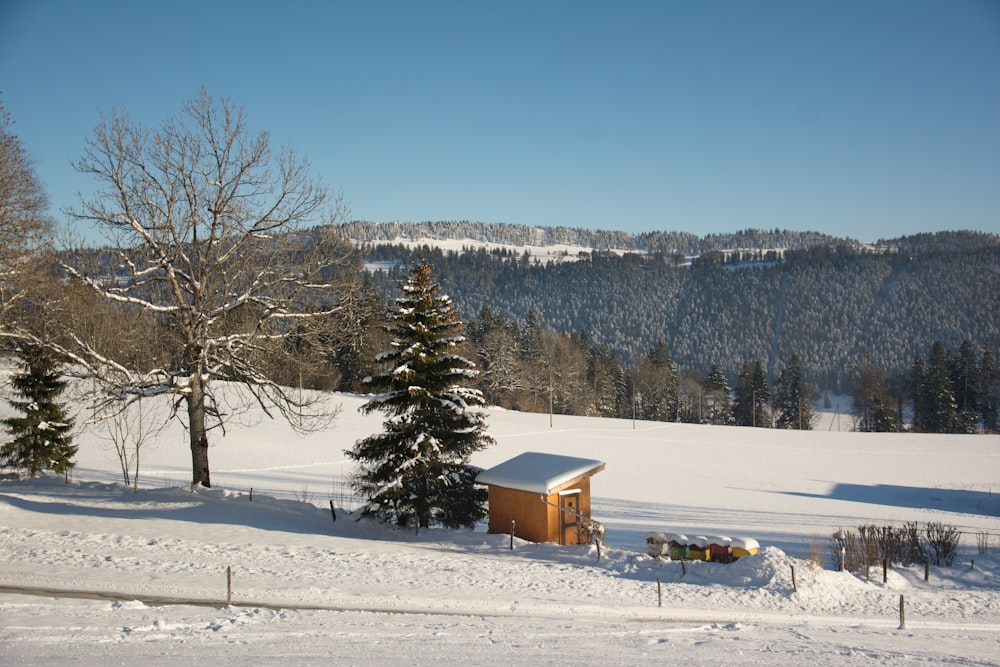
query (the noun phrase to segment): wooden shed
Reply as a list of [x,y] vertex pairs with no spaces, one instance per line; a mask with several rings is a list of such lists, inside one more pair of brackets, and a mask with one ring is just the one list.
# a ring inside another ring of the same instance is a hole
[[584,543],[590,541],[583,529],[590,519],[591,504],[590,477],[605,468],[606,463],[596,460],[533,452],[526,452],[479,474],[476,482],[488,486],[489,533],[510,533],[513,525],[514,536],[534,542],[553,542],[564,545]]

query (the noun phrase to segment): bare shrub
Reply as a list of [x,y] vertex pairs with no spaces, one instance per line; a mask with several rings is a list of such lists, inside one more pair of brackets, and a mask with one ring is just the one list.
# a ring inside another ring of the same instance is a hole
[[928,522],[925,531],[927,554],[930,562],[937,566],[951,566],[959,552],[960,533],[955,526],[949,526],[939,522]]
[[858,527],[859,544],[858,565],[858,569],[866,569],[872,565],[880,563],[882,559],[882,549],[881,545],[883,532],[882,528],[874,525],[863,525]]
[[[904,566],[919,563],[951,566],[959,553],[960,533],[956,527],[934,522],[927,523],[923,530],[914,522],[909,522],[902,527],[866,525],[859,526],[856,531],[838,531],[830,545],[830,553],[835,569],[841,566],[841,552],[843,548],[843,569],[854,572],[867,572],[869,567],[880,564],[884,559],[888,565],[899,564]],[[977,538],[982,554],[988,547],[988,534]]]
[[[820,543],[816,538],[813,538],[805,557],[812,565],[816,569],[822,569],[822,559]],[[838,556],[838,563],[839,561],[839,554]]]
[[904,565],[908,565],[916,563],[925,563],[927,559],[920,529],[916,522],[907,522],[901,530],[902,534],[902,550],[900,562]]
[[843,556],[843,570],[854,572],[866,571],[868,567],[879,561],[877,546],[871,536],[869,527],[861,526],[857,532],[848,530],[839,532],[840,539],[834,539],[831,545],[831,553],[836,568],[840,568]]
[[301,489],[301,491],[294,494],[295,500],[302,503],[311,504],[313,503],[312,495],[310,492],[308,484],[304,484]]
[[987,554],[990,549],[990,534],[986,531],[979,531],[976,535],[978,554]]

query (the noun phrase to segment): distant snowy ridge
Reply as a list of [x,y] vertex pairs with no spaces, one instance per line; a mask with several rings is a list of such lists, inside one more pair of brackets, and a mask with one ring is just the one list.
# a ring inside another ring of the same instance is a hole
[[518,256],[529,255],[534,263],[574,261],[597,252],[617,254],[660,254],[671,257],[677,265],[686,264],[707,253],[718,253],[727,263],[734,252],[753,257],[758,264],[767,255],[780,258],[788,251],[823,246],[848,247],[869,253],[907,253],[1000,245],[1000,235],[961,230],[922,234],[868,243],[807,231],[746,229],[731,233],[708,234],[702,237],[684,231],[657,231],[632,234],[623,231],[462,221],[410,222],[383,222],[355,221],[341,225],[344,235],[357,245],[395,245],[413,249],[425,246],[458,253],[481,250],[502,251]]
[[703,237],[684,231],[658,231],[633,234],[624,231],[561,227],[531,227],[517,224],[456,221],[422,222],[380,222],[354,221],[341,226],[345,236],[358,243],[402,242],[406,243],[458,241],[460,249],[463,242],[468,246],[478,243],[486,247],[521,248],[564,248],[569,251],[584,252],[600,251],[697,255],[712,251],[763,251],[775,249],[799,249],[834,243],[861,246],[854,239],[840,239],[815,232],[747,229],[732,233],[710,234]]
[[[438,239],[426,237],[411,239],[404,237],[397,237],[393,239],[370,241],[369,245],[384,245],[403,246],[413,251],[425,247],[440,249],[444,252],[453,252],[460,253],[476,251],[482,249],[487,252],[502,251],[518,257],[528,255],[532,263],[540,263],[576,261],[591,254],[596,249],[588,247],[560,244],[542,246],[534,245],[513,245],[468,238],[454,239]],[[382,261],[378,262],[365,262],[365,268],[369,270],[380,269],[389,269],[396,265],[396,261]],[[624,251],[614,251],[620,254]]]

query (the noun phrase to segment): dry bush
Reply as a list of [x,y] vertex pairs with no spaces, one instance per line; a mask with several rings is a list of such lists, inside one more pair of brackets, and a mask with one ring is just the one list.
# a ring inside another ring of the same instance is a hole
[[830,542],[830,554],[835,568],[841,568],[841,552],[843,548],[843,569],[854,572],[867,572],[868,568],[881,563],[907,565],[927,562],[937,565],[952,565],[959,552],[960,533],[955,527],[933,522],[927,524],[922,531],[916,523],[910,522],[901,527],[866,525],[859,526],[856,531],[840,531]]
[[936,566],[946,565],[951,566],[959,552],[960,533],[954,526],[950,526],[937,522],[929,522],[925,530],[925,538],[928,560]]

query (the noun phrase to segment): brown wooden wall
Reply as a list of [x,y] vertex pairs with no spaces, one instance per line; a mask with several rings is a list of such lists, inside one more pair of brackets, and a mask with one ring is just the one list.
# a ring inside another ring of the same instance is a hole
[[519,538],[535,542],[551,541],[548,534],[548,508],[540,501],[539,494],[495,486],[488,486],[489,516],[489,533],[509,533],[511,529],[511,521],[516,520],[514,534]]
[[[534,542],[549,542],[562,543],[560,514],[560,510],[541,501],[539,494],[490,485],[488,489],[489,507],[489,534],[509,534],[512,520],[516,521],[514,534],[519,538]],[[561,486],[560,489],[581,489],[579,513],[589,518],[591,509],[590,494],[590,478],[583,478]],[[551,504],[558,506],[559,502],[558,490],[546,498]]]

